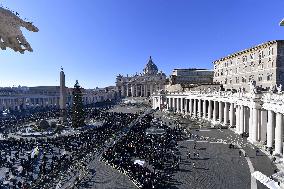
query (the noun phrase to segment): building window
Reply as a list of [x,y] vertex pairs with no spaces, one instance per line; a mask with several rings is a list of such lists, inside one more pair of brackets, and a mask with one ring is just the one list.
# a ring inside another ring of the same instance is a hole
[[239,77],[234,78],[236,79],[236,83],[239,83]]
[[273,80],[272,79],[272,74],[268,74],[267,77],[267,81]]
[[273,55],[273,48],[271,47],[269,47],[268,55],[269,53],[269,55]]
[[254,53],[251,53],[250,55],[250,59],[253,60],[254,58]]
[[242,61],[245,62],[247,61],[247,56],[246,55],[242,57]]
[[261,51],[261,57],[264,58],[265,56],[264,55],[264,51]]

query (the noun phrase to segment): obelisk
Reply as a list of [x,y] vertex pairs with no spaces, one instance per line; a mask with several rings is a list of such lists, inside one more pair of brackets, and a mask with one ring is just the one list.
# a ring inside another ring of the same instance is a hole
[[60,120],[63,122],[65,122],[67,118],[66,111],[66,94],[65,79],[65,75],[62,67],[61,66],[60,79],[60,97],[59,101],[60,111]]

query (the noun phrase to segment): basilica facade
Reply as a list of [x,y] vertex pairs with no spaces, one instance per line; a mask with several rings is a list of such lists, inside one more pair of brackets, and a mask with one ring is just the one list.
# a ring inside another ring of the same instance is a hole
[[151,57],[151,55],[148,61],[148,62],[143,70],[143,73],[132,75],[134,76],[128,76],[118,75],[116,78],[116,86],[120,96],[123,97],[147,97],[151,96],[154,92],[162,90],[164,90],[166,82],[166,76],[163,72],[158,70],[158,68],[154,63]]

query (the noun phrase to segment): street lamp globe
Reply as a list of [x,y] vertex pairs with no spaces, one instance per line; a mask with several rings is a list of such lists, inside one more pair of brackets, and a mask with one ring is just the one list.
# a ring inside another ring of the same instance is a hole
[[281,23],[280,21],[280,26],[284,26],[284,19],[282,19]]

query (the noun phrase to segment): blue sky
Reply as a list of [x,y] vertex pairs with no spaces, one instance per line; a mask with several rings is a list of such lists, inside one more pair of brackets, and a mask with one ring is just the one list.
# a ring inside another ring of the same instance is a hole
[[28,86],[51,85],[58,85],[60,67],[63,66],[66,74],[67,86],[72,87],[77,79],[84,88],[104,87],[115,83],[115,76],[119,74],[132,74],[142,71],[150,55],[160,70],[169,75],[174,68],[188,68],[195,67],[213,69],[212,61],[239,50],[245,49],[269,40],[284,39],[284,27],[279,27],[278,23],[284,16],[284,0],[238,0],[234,1],[226,0],[97,0],[3,0],[2,5],[20,13],[21,17],[33,21],[40,31],[35,33],[23,31],[33,48],[34,52],[27,52],[23,55],[10,50],[0,51],[1,72],[0,77],[0,86],[24,85]]

